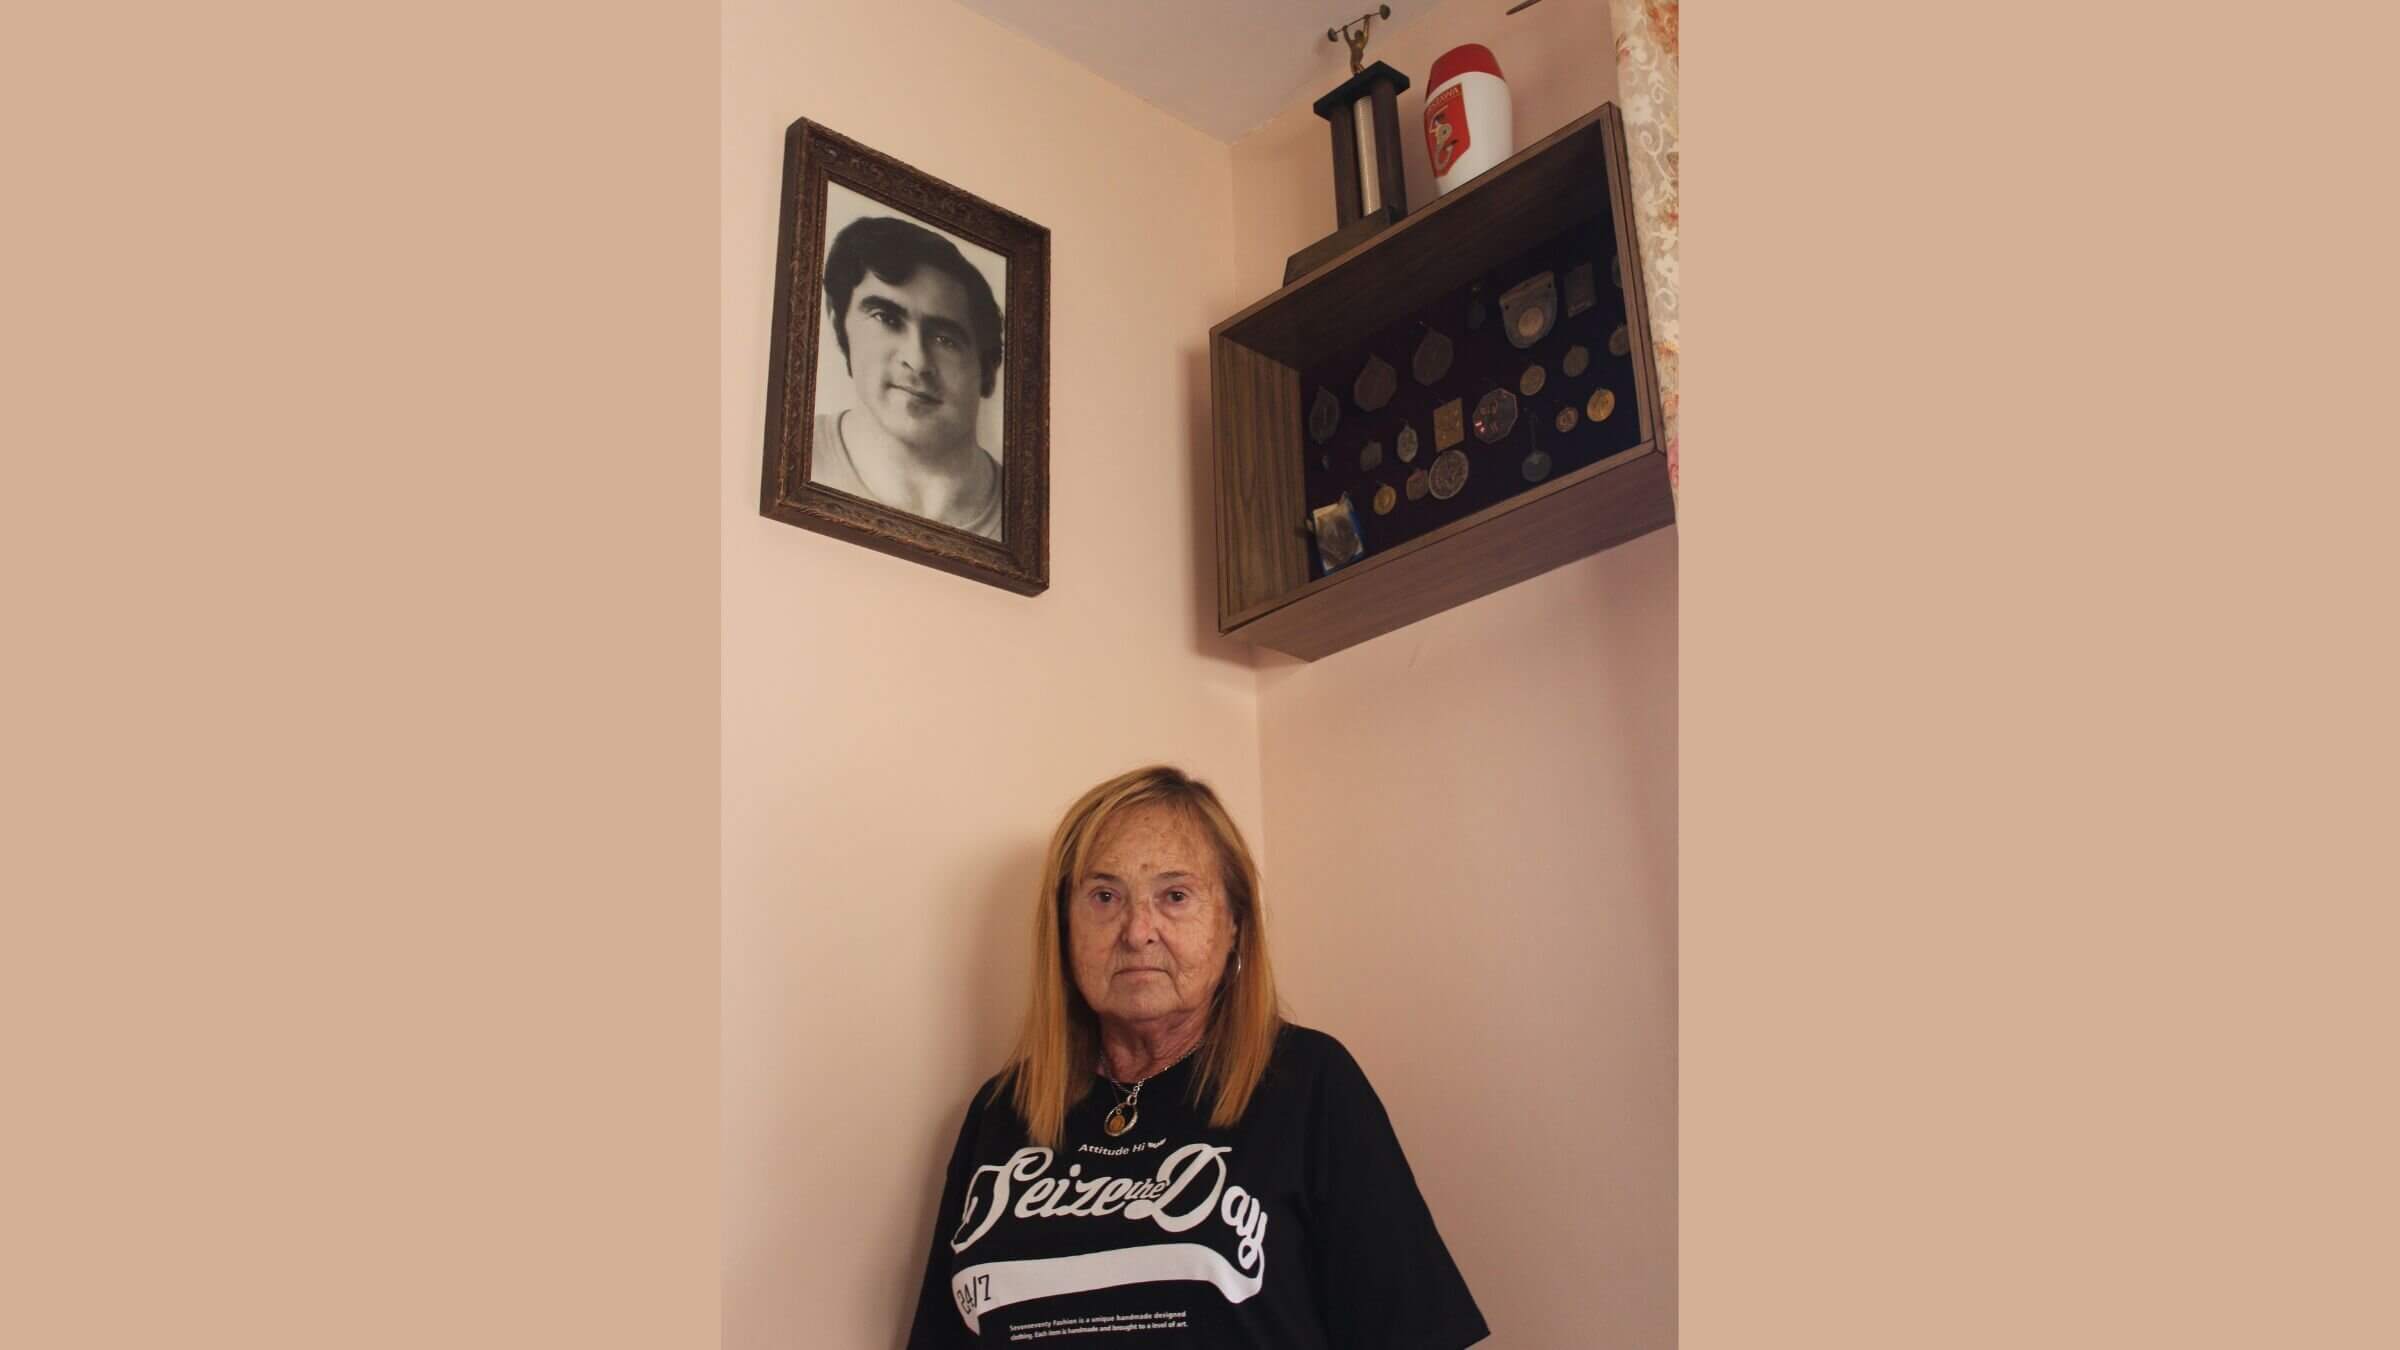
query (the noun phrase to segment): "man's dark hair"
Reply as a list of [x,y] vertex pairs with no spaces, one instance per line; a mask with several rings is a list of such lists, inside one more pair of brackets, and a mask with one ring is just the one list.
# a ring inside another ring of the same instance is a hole
[[845,226],[835,239],[825,261],[824,288],[837,339],[847,365],[851,352],[845,322],[853,292],[869,270],[889,285],[906,285],[921,267],[931,267],[956,279],[967,295],[969,326],[977,346],[983,397],[992,395],[1003,352],[1002,314],[987,281],[950,240],[913,223],[890,217],[862,217]]

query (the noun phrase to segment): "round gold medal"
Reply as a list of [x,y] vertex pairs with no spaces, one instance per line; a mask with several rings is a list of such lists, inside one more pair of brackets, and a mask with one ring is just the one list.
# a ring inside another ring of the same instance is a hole
[[1555,429],[1562,433],[1571,432],[1580,420],[1578,410],[1571,404],[1560,408],[1554,420]]
[[1379,515],[1388,515],[1396,506],[1397,494],[1394,488],[1387,483],[1378,487],[1372,502],[1373,511]]
[[1432,462],[1429,486],[1431,495],[1437,499],[1446,500],[1457,495],[1467,480],[1469,469],[1467,458],[1463,452],[1454,449],[1443,452]]
[[1590,352],[1583,346],[1579,344],[1570,347],[1562,358],[1562,372],[1569,378],[1580,376],[1588,366]]
[[1586,416],[1593,422],[1604,421],[1611,413],[1615,405],[1615,397],[1612,391],[1606,388],[1596,390],[1590,397],[1585,408]]
[[1546,369],[1537,363],[1527,367],[1521,375],[1519,385],[1520,392],[1528,397],[1538,394],[1546,382]]
[[1627,327],[1621,325],[1611,332],[1608,342],[1608,348],[1612,355],[1623,357],[1629,353],[1629,339]]

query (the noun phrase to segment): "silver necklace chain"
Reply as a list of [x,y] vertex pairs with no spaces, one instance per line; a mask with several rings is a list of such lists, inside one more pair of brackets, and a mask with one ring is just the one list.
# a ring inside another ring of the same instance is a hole
[[1108,1072],[1104,1051],[1095,1070],[1123,1097],[1117,1108],[1119,1113],[1133,1111],[1137,1106],[1139,1093],[1147,1082],[1175,1067],[1193,1054],[1205,1038],[1196,1038],[1189,1047],[1173,1060],[1133,1083],[1130,1089],[1113,1078]]

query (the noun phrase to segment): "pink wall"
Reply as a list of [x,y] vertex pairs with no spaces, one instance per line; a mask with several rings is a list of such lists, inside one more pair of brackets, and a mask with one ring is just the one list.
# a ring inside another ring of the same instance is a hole
[[[1279,964],[1296,1017],[1345,1038],[1379,1086],[1443,1231],[1494,1328],[1491,1347],[1672,1346],[1676,1333],[1676,1134],[1677,548],[1672,528],[1311,664],[1266,657],[1259,690],[1266,822],[1274,844],[1269,882],[1280,903]],[[1401,122],[1414,135],[1433,57],[1462,40],[1490,45],[1510,80],[1520,148],[1614,95],[1613,52],[1603,5],[1551,1],[1508,19],[1499,0],[1455,0],[1377,38],[1369,53],[1410,75]],[[1331,46],[1320,84],[1233,148],[1235,258],[1245,300],[1276,288],[1287,255],[1334,228],[1327,132],[1307,103],[1347,74]],[[1432,200],[1421,138],[1409,150],[1410,201]]]
[[[1154,758],[1179,762],[1216,783],[1245,827],[1260,826],[1256,677],[1248,650],[1215,638],[1205,510],[1206,331],[1234,305],[1227,147],[947,0],[880,0],[873,5],[726,0],[723,41],[723,932],[724,1344],[732,1350],[896,1345],[930,1230],[941,1165],[970,1089],[997,1066],[1020,1008],[1024,909],[1048,830],[1075,793],[1106,775]],[[1046,225],[1052,232],[1052,589],[1028,600],[764,519],[756,513],[781,136],[803,114]]]

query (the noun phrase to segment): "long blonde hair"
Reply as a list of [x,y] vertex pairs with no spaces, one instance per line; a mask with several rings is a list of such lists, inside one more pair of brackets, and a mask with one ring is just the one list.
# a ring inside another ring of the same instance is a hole
[[1213,838],[1220,856],[1225,891],[1236,925],[1234,956],[1216,993],[1192,1079],[1192,1099],[1197,1105],[1213,1087],[1214,1102],[1208,1122],[1217,1129],[1239,1122],[1270,1060],[1282,1019],[1269,956],[1257,865],[1234,823],[1210,787],[1169,766],[1151,766],[1120,775],[1090,789],[1066,812],[1050,843],[1033,911],[1030,995],[1020,1040],[1001,1078],[1034,1144],[1056,1148],[1069,1110],[1089,1093],[1099,1052],[1099,1019],[1075,986],[1067,943],[1066,906],[1099,835],[1123,812],[1158,803],[1178,809]]

